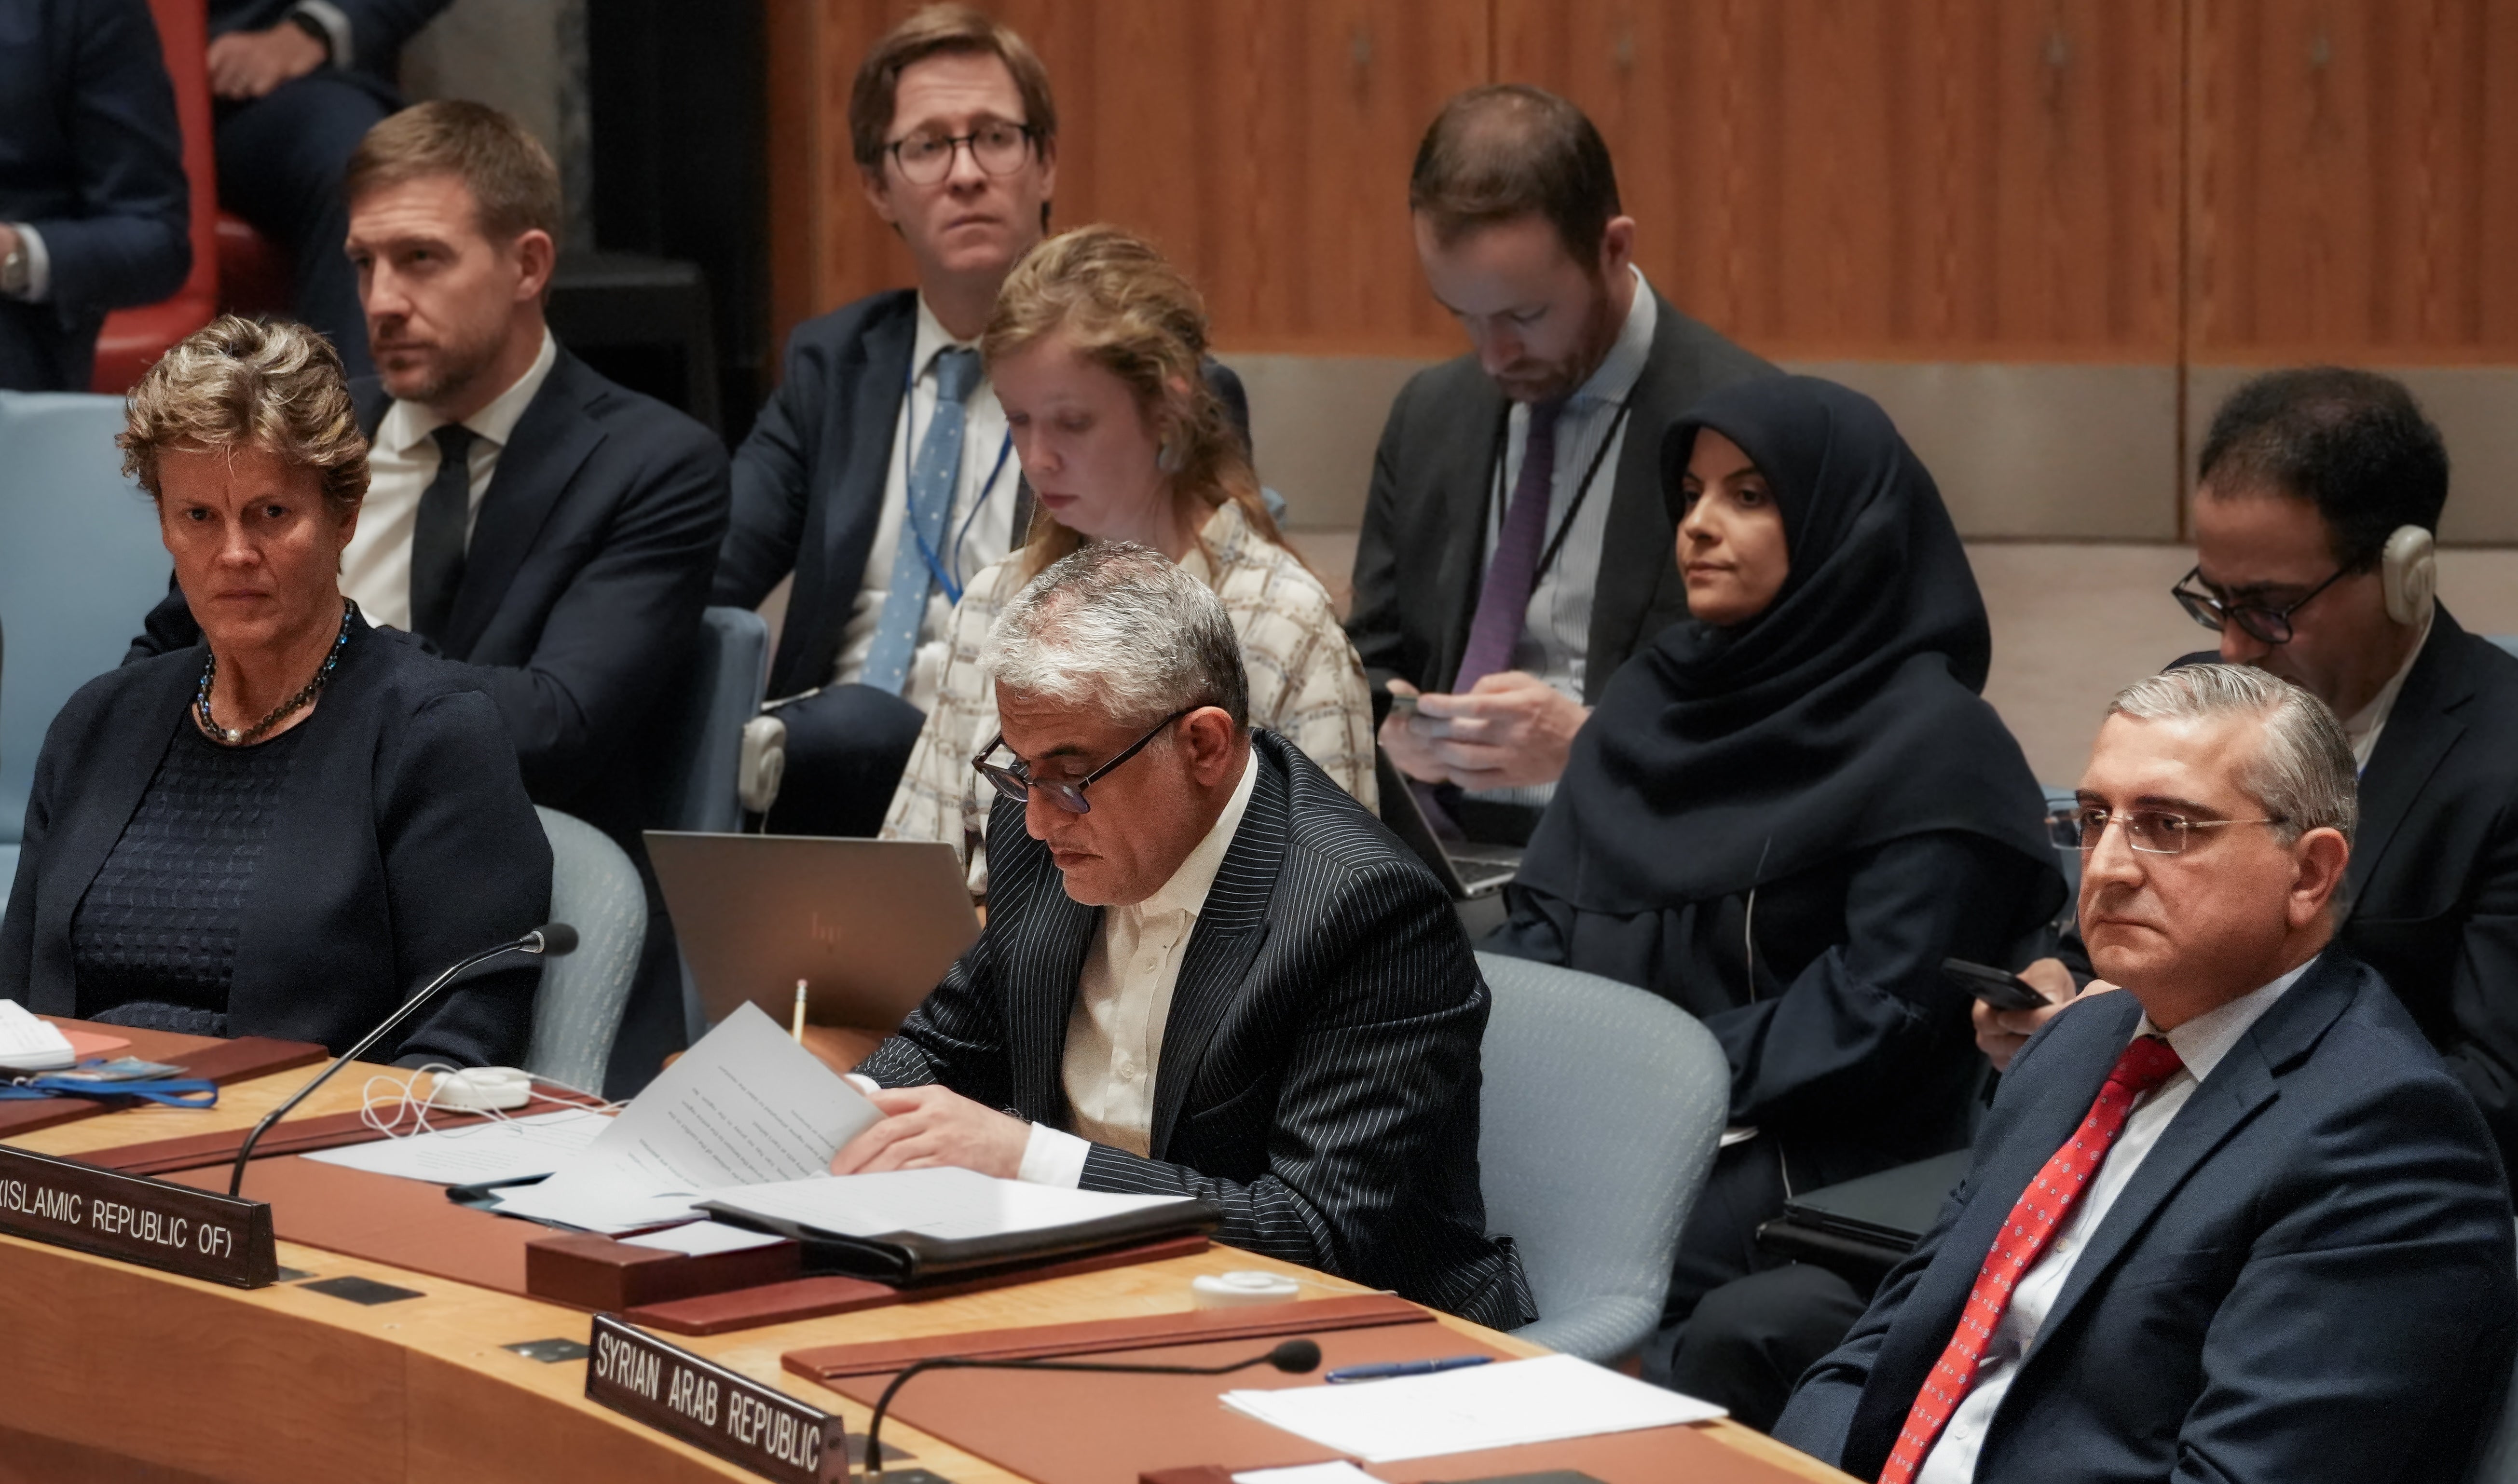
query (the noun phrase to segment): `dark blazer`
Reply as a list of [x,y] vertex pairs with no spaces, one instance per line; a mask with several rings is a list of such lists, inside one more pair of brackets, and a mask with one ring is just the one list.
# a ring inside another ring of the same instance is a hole
[[[793,695],[824,683],[836,663],[840,639],[856,601],[876,535],[914,348],[917,295],[912,289],[882,291],[798,326],[788,340],[782,379],[733,458],[733,516],[719,556],[712,602],[756,608],[791,571],[795,579],[768,682],[769,696]],[[1209,359],[1205,377],[1248,441],[1247,398],[1233,371]],[[1019,542],[1028,523],[1029,491],[1021,489],[1013,525]]]
[[[495,712],[461,669],[429,656],[410,637],[358,623],[327,689],[310,718],[245,904],[228,1008],[230,1032],[317,1041],[342,1053],[410,994],[457,959],[528,932],[547,917],[553,858]],[[174,729],[183,725],[206,654],[197,646],[110,671],[79,689],[52,723],[36,767],[22,854],[0,938],[0,994],[47,1015],[75,1013],[70,927],[75,910],[142,800]],[[385,1048],[387,1058],[428,1058],[463,1065],[514,1065],[527,1049],[540,964],[530,962],[482,974],[451,988]]]
[[[1422,371],[1410,380],[1393,405],[1378,446],[1354,566],[1354,595],[1348,629],[1377,698],[1394,677],[1430,691],[1448,688],[1456,676],[1484,578],[1488,506],[1511,403],[1470,355]],[[1612,488],[1588,641],[1584,701],[1589,704],[1630,655],[1686,611],[1684,585],[1673,561],[1674,524],[1661,488],[1659,461],[1663,429],[1708,391],[1777,370],[1656,296],[1657,325],[1644,370],[1635,384]]]
[[[2499,1414],[2518,1325],[2518,1261],[2502,1175],[2481,1117],[2373,970],[2331,948],[2246,1032],[2170,1123],[2086,1244],[1987,1431],[1975,1477],[1984,1484],[2018,1481],[2460,1481]],[[1997,1232],[2033,1175],[2073,1132],[2140,1021],[2141,1005],[2121,992],[2074,1004],[2021,1049],[1976,1142],[1971,1169],[1932,1231],[1892,1274],[1841,1348],[1805,1375],[1774,1435],[1861,1478],[1876,1477],[1925,1377],[1946,1344]]]
[[[2442,605],[2360,780],[2361,812],[2346,882],[2346,915],[2338,941],[2378,970],[2480,1106],[2508,1165],[2518,1162],[2518,659],[2460,628]],[[2184,656],[2177,665],[2217,661],[2216,652]]]
[[[1185,951],[1157,1068],[1150,1159],[1097,1144],[1084,1165],[1084,1189],[1204,1198],[1224,1210],[1220,1241],[1376,1286],[1496,1328],[1517,1328],[1535,1313],[1510,1239],[1487,1235],[1477,1164],[1481,1043],[1490,998],[1445,891],[1403,846],[1296,749],[1271,732],[1252,731],[1253,794]],[[982,936],[861,1070],[890,1086],[941,1083],[972,1099],[1058,1128],[1069,1124],[1063,1075],[1064,1044],[1083,964],[1101,927],[1101,910],[1072,901],[1047,850],[1024,832],[1022,806],[1006,803],[990,818],[991,908]]]
[[[350,68],[391,88],[395,86],[399,52],[406,42],[451,4],[453,0],[330,0],[350,23],[353,56]],[[298,0],[212,0],[209,10],[209,33],[214,37],[231,31],[267,29],[287,21]]]
[[[503,452],[480,508],[441,651],[464,667],[465,682],[496,702],[535,802],[584,817],[638,854],[648,750],[638,744],[658,703],[693,649],[718,543],[726,526],[727,473],[723,449],[703,425],[659,402],[612,383],[563,349]],[[132,659],[190,646],[199,635],[180,591],[170,591],[134,644]],[[362,428],[371,436],[391,401],[378,381],[364,377],[351,386]]]
[[152,302],[174,293],[190,272],[189,195],[173,91],[146,0],[0,0],[0,221],[29,223],[43,239],[49,263],[50,296],[41,304],[0,297],[0,389],[85,391],[98,329],[108,309]]

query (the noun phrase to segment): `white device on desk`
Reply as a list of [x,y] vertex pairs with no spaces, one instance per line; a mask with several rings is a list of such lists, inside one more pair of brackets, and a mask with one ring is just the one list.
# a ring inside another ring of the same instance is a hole
[[34,1015],[15,1000],[0,999],[0,1070],[30,1072],[65,1069],[76,1065],[76,1055],[69,1041],[58,1028]]
[[805,981],[811,1022],[889,1033],[926,995],[980,931],[958,856],[945,843],[834,838],[648,831],[647,848],[706,1016],[713,1025],[749,1001],[783,1023],[792,1013],[795,984]]

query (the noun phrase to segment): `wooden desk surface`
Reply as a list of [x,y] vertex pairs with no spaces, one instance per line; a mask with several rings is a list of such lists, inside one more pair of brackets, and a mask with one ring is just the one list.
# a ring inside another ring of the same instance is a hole
[[[287,1283],[248,1293],[0,1236],[0,1327],[10,1357],[0,1388],[0,1484],[104,1479],[191,1484],[195,1481],[406,1480],[418,1484],[540,1484],[583,1478],[658,1482],[754,1477],[584,1399],[584,1361],[539,1364],[500,1347],[541,1338],[586,1339],[586,1313],[283,1242],[279,1261],[317,1278],[362,1277],[420,1291],[423,1297],[367,1308]],[[1321,1295],[1359,1288],[1252,1253],[1217,1246],[1204,1254],[955,1297],[673,1342],[864,1426],[867,1408],[782,1370],[781,1353],[810,1345],[1187,1310],[1192,1277],[1238,1269],[1281,1270],[1312,1281]],[[66,1157],[149,1139],[245,1127],[302,1083],[303,1071],[231,1085],[210,1113],[141,1109],[38,1130],[10,1143]],[[904,1425],[888,1425],[885,1436],[956,1484],[1022,1484],[1015,1475]],[[1728,1421],[1707,1424],[1710,1435],[1817,1482],[1848,1477]],[[352,1067],[302,1106],[305,1114],[357,1109],[367,1073]],[[1445,1315],[1440,1322],[1518,1354],[1541,1349]]]

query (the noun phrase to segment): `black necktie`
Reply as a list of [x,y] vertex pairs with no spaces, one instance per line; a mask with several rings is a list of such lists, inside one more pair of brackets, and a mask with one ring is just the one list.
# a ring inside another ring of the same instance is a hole
[[470,502],[468,453],[476,435],[458,422],[438,427],[431,436],[441,450],[440,467],[421,499],[412,535],[410,595],[412,632],[424,636],[440,637],[450,616],[463,572]]

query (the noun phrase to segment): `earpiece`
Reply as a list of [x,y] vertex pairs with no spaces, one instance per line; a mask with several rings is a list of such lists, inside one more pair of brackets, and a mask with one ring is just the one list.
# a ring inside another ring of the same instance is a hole
[[2433,533],[2417,526],[2405,524],[2392,533],[2383,549],[2381,567],[2382,589],[2386,610],[2391,620],[2406,627],[2418,627],[2429,618],[2436,593],[2437,572]]
[[1164,439],[1158,444],[1156,458],[1157,470],[1167,475],[1179,474],[1183,461],[1179,444],[1171,439]]

